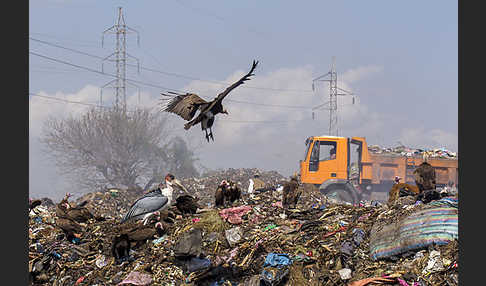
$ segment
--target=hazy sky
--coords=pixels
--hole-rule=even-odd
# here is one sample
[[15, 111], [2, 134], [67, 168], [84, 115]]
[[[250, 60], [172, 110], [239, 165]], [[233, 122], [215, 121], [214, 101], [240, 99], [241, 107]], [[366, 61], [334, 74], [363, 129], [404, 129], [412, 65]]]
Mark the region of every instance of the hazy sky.
[[[115, 48], [115, 35], [107, 34], [101, 47], [102, 33], [116, 23], [117, 7], [123, 7], [126, 25], [139, 32], [140, 47], [135, 33], [127, 35], [127, 52], [138, 59], [142, 68], [138, 74], [135, 60], [130, 60], [127, 69], [127, 78], [134, 80], [140, 89], [130, 86], [127, 93], [128, 108], [139, 105], [156, 107], [161, 93], [171, 89], [197, 93], [204, 98], [210, 100], [249, 70], [253, 58], [261, 61], [252, 80], [234, 90], [223, 102], [230, 115], [219, 115], [213, 128], [215, 142], [207, 143], [200, 128], [183, 129], [184, 120], [170, 113], [175, 134], [183, 135], [197, 151], [201, 164], [210, 168], [246, 167], [280, 171], [285, 177], [298, 170], [298, 161], [303, 156], [305, 137], [327, 133], [329, 115], [327, 110], [318, 111], [313, 121], [311, 108], [328, 101], [329, 86], [322, 82], [313, 93], [311, 80], [330, 71], [332, 55], [336, 57], [338, 86], [355, 93], [358, 97], [355, 105], [351, 105], [351, 97], [339, 97], [339, 128], [341, 136], [364, 136], [370, 145], [395, 146], [401, 143], [411, 147], [428, 148], [444, 147], [457, 152], [458, 46], [457, 1], [205, 1], [185, 0], [145, 1], [31, 0], [29, 11], [29, 52], [29, 70], [30, 93], [71, 101], [96, 104], [100, 97], [100, 88], [114, 78], [94, 72], [102, 69], [101, 59], [113, 53]], [[56, 171], [52, 163], [41, 153], [38, 138], [43, 122], [48, 115], [65, 116], [84, 112], [88, 106], [29, 95], [30, 149], [30, 196], [59, 198], [66, 191], [75, 192]], [[115, 74], [114, 62], [105, 61], [103, 72]], [[103, 89], [104, 104], [113, 100], [112, 89]], [[64, 64], [60, 61], [84, 67], [91, 71]]]

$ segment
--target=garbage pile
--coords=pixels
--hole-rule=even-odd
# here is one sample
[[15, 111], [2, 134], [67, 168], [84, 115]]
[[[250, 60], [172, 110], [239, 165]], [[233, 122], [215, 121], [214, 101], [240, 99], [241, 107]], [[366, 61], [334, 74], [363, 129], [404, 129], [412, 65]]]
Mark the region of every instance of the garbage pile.
[[[181, 178], [181, 183], [190, 191], [192, 191], [192, 195], [199, 198], [199, 204], [203, 207], [209, 207], [214, 206], [214, 193], [220, 183], [224, 180], [232, 181], [236, 183], [242, 192], [245, 193], [248, 188], [250, 179], [254, 177], [255, 173], [259, 175], [260, 179], [264, 181], [267, 185], [276, 187], [282, 184], [287, 178], [275, 171], [264, 171], [254, 168], [248, 168], [236, 169], [231, 168], [224, 170], [217, 170], [208, 172], [204, 174], [199, 178]], [[179, 191], [178, 195], [182, 195], [183, 193]]]
[[431, 158], [437, 158], [454, 159], [458, 157], [457, 152], [453, 152], [444, 148], [427, 149], [413, 148], [407, 147], [402, 145], [395, 147], [382, 147], [378, 145], [371, 145], [367, 147], [371, 153], [378, 154], [383, 154], [399, 156], [414, 157], [420, 157], [425, 156]]
[[[77, 200], [90, 200], [84, 205], [96, 216], [104, 216], [104, 220], [92, 220], [82, 223], [84, 230], [79, 239], [68, 241], [63, 232], [56, 225], [55, 207], [38, 206], [29, 213], [29, 269], [32, 285], [221, 285], [352, 285], [458, 285], [457, 198], [448, 196], [426, 204], [416, 200], [413, 196], [403, 196], [388, 204], [372, 204], [366, 201], [357, 206], [332, 201], [311, 187], [300, 185], [304, 190], [295, 209], [282, 209], [281, 190], [270, 190], [252, 195], [244, 194], [242, 199], [225, 208], [202, 207], [197, 213], [186, 216], [177, 216], [172, 223], [165, 225], [163, 235], [155, 232], [129, 245], [128, 258], [116, 262], [112, 252], [113, 239], [121, 233], [120, 219], [136, 198], [141, 196], [121, 189], [88, 194]], [[243, 189], [254, 172], [248, 169], [232, 169], [215, 173], [201, 179], [181, 179], [187, 189], [199, 192], [200, 198], [210, 200], [204, 194], [213, 194], [221, 179], [231, 179], [240, 183]], [[278, 184], [283, 177], [273, 172], [267, 177], [261, 171], [260, 178]]]

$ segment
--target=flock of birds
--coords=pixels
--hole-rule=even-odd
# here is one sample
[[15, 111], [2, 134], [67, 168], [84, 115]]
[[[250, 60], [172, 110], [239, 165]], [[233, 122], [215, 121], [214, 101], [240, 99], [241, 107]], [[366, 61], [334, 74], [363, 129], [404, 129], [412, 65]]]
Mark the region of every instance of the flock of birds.
[[[170, 207], [175, 206], [181, 215], [196, 213], [199, 207], [197, 198], [192, 197], [184, 186], [171, 174], [166, 174], [165, 179], [165, 184], [161, 183], [156, 189], [147, 192], [132, 204], [126, 214], [122, 217], [117, 234], [113, 239], [111, 251], [117, 262], [129, 259], [129, 253], [132, 243], [141, 243], [157, 234], [161, 237], [177, 217]], [[216, 114], [229, 114], [222, 104], [222, 100], [235, 88], [249, 80], [259, 62], [254, 60], [250, 71], [211, 101], [207, 101], [192, 93], [180, 94], [169, 92], [177, 96], [163, 94], [161, 95], [173, 97], [165, 104], [162, 111], [177, 114], [188, 122], [183, 126], [186, 130], [195, 125], [200, 124], [207, 140], [214, 140], [212, 128]], [[64, 233], [67, 240], [74, 242], [79, 241], [88, 221], [92, 219], [103, 221], [103, 217], [94, 216], [86, 207], [88, 200], [75, 205], [68, 202], [70, 194], [66, 195], [56, 206], [56, 213], [57, 217], [56, 224]], [[241, 192], [236, 183], [229, 180], [223, 180], [219, 185], [215, 193], [215, 206], [219, 208], [231, 205], [241, 198]], [[299, 198], [297, 177], [295, 175], [283, 186], [283, 208], [294, 207]], [[29, 200], [29, 211], [33, 210], [43, 202], [39, 200]], [[173, 196], [174, 188], [178, 188], [187, 194], [179, 196], [174, 202]], [[198, 110], [199, 114], [195, 116]]]
[[[126, 214], [121, 218], [120, 222], [114, 229], [115, 234], [111, 247], [111, 252], [117, 263], [130, 259], [129, 252], [132, 245], [138, 245], [157, 235], [161, 237], [175, 221], [177, 217], [171, 206], [175, 206], [177, 212], [183, 216], [196, 213], [200, 207], [197, 199], [188, 194], [187, 189], [171, 174], [166, 174], [165, 179], [165, 185], [161, 184], [154, 190], [150, 190], [132, 204]], [[93, 219], [97, 221], [104, 221], [105, 217], [93, 215], [86, 206], [89, 202], [85, 200], [78, 204], [73, 204], [68, 201], [71, 196], [69, 192], [56, 206], [56, 224], [64, 233], [66, 240], [75, 243], [79, 242], [88, 222]], [[223, 180], [218, 186], [214, 196], [216, 208], [226, 207], [241, 199], [241, 191], [235, 182], [228, 180]], [[290, 181], [284, 184], [283, 191], [283, 207], [294, 206], [298, 199], [298, 183], [295, 175]], [[29, 200], [29, 211], [35, 211], [36, 207], [43, 203], [39, 200]], [[174, 187], [187, 193], [179, 196], [174, 202], [173, 197]]]

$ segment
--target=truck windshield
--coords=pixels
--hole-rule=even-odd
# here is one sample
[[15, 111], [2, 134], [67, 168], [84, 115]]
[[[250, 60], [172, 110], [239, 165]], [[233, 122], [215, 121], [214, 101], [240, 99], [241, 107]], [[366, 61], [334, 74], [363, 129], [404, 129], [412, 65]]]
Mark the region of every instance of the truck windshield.
[[305, 144], [306, 142], [305, 155], [303, 160], [304, 162], [307, 158], [310, 148], [312, 141], [313, 140], [306, 140]]

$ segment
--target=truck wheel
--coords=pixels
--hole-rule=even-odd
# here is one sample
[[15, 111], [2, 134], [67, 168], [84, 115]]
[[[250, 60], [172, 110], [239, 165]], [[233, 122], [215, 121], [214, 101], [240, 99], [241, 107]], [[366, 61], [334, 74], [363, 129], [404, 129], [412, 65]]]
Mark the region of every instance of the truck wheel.
[[356, 204], [358, 201], [356, 194], [343, 185], [333, 185], [335, 186], [330, 186], [324, 190], [320, 190], [326, 196], [334, 198], [340, 201], [348, 202], [352, 204]]

